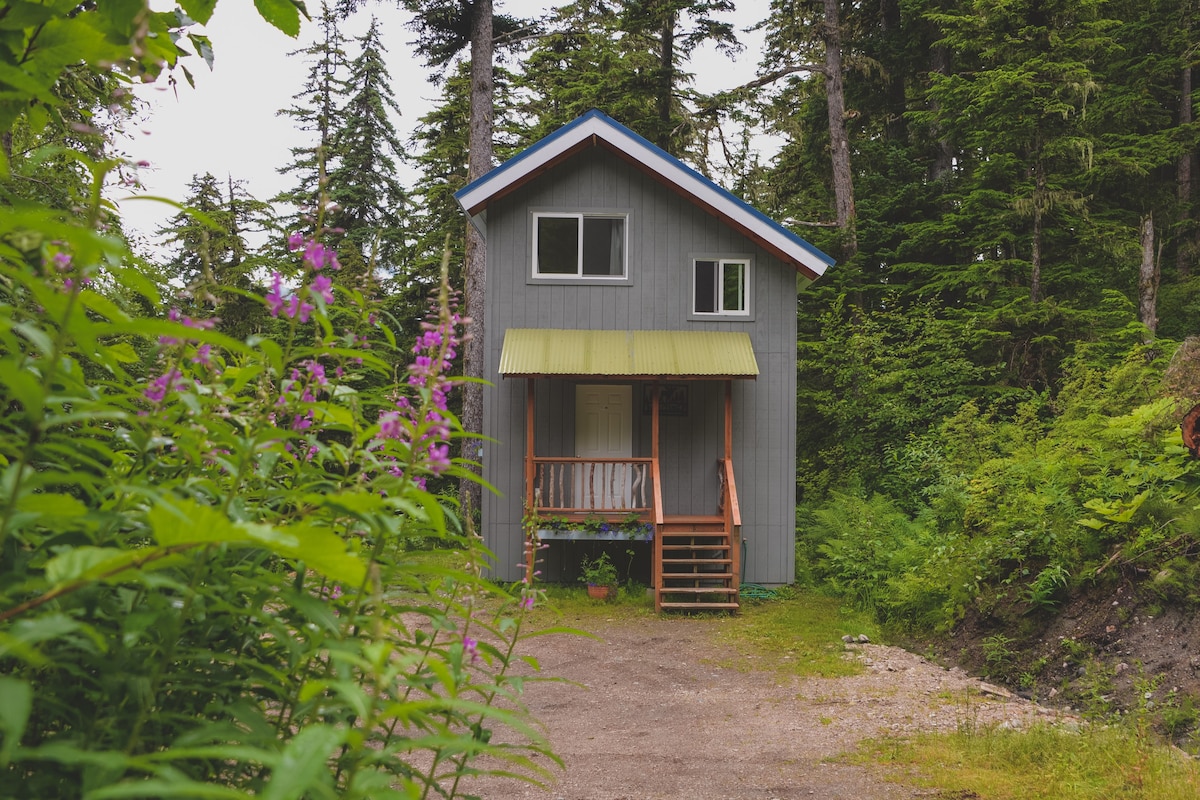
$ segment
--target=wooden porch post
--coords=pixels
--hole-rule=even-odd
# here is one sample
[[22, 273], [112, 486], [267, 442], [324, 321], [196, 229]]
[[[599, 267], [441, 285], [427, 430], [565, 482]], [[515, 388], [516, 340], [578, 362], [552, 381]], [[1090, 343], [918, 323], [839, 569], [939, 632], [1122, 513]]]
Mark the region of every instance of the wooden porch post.
[[724, 440], [723, 447], [724, 457], [727, 461], [732, 458], [732, 431], [733, 427], [732, 412], [732, 380], [725, 380], [724, 405]]
[[[526, 445], [525, 468], [525, 515], [532, 515], [536, 513], [534, 481], [535, 483], [535, 379], [531, 377], [527, 379], [526, 404]], [[532, 585], [535, 570], [538, 547], [535, 528], [529, 526], [524, 529], [525, 542], [526, 574], [527, 585]]]

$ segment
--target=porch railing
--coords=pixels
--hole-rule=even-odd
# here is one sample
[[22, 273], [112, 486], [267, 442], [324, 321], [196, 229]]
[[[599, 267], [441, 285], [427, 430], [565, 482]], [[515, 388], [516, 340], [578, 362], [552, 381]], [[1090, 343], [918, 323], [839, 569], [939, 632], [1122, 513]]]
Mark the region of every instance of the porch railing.
[[538, 497], [537, 506], [540, 512], [565, 514], [574, 513], [645, 512], [652, 510], [654, 501], [651, 474], [652, 458], [623, 459], [604, 459], [537, 457], [533, 459], [532, 492]]
[[720, 489], [718, 512], [723, 518], [725, 529], [730, 533], [730, 546], [731, 567], [734, 588], [740, 586], [741, 566], [741, 529], [742, 523], [732, 458], [718, 459], [718, 474]]

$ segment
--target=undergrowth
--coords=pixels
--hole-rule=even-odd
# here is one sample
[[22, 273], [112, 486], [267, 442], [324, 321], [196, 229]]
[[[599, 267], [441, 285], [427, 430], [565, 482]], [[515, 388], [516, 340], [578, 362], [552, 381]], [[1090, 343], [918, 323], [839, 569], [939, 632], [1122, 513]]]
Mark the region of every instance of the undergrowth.
[[1133, 800], [1192, 800], [1200, 794], [1200, 766], [1184, 754], [1126, 726], [1088, 726], [1077, 732], [1049, 726], [1038, 726], [1024, 731], [966, 728], [951, 734], [922, 734], [910, 740], [884, 739], [864, 742], [851, 760], [888, 766], [895, 781], [924, 788], [936, 788], [939, 797], [967, 797], [994, 800], [1102, 800], [1117, 797]]

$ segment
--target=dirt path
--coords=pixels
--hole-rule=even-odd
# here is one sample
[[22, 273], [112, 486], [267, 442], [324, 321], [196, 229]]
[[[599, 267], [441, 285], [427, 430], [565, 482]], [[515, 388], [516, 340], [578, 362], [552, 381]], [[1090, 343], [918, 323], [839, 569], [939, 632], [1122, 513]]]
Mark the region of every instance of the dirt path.
[[1028, 725], [1057, 713], [1023, 700], [988, 694], [992, 688], [958, 670], [946, 670], [904, 650], [868, 644], [847, 646], [852, 657], [863, 659], [868, 668], [860, 676], [834, 679], [797, 679], [767, 670], [743, 670], [716, 664], [740, 662], [736, 652], [714, 640], [722, 619], [647, 619], [586, 623], [598, 640], [554, 635], [531, 640], [528, 650], [540, 660], [543, 673], [577, 683], [542, 683], [529, 686], [525, 695], [534, 716], [545, 725], [553, 748], [567, 764], [555, 783], [545, 789], [510, 781], [486, 780], [471, 789], [486, 799], [521, 798], [576, 800], [762, 800], [818, 797], [864, 800], [937, 796], [885, 781], [882, 770], [825, 761], [850, 750], [863, 738], [925, 730], [953, 730], [961, 724]]

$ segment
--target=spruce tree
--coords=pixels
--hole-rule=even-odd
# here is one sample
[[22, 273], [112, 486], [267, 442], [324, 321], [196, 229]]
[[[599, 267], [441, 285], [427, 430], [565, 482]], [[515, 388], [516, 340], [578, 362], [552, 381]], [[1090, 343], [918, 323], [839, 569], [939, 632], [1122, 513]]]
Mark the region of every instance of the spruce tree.
[[291, 119], [295, 128], [310, 135], [309, 143], [290, 148], [292, 160], [277, 171], [296, 179], [293, 188], [275, 197], [273, 202], [290, 204], [295, 210], [284, 218], [289, 231], [312, 232], [326, 186], [333, 131], [340, 98], [344, 96], [346, 57], [343, 38], [336, 16], [323, 1], [318, 22], [319, 34], [317, 40], [305, 48], [288, 55], [303, 57], [310, 67], [301, 90], [294, 95], [295, 104], [277, 113]]
[[378, 22], [373, 17], [367, 31], [355, 40], [360, 54], [349, 63], [348, 76], [343, 85], [348, 98], [339, 110], [330, 133], [327, 193], [334, 206], [325, 223], [334, 230], [343, 269], [369, 279], [368, 271], [373, 265], [387, 275], [402, 271], [408, 257], [404, 231], [409, 201], [397, 175], [397, 167], [405, 152], [388, 112], [400, 113], [391, 89]]
[[156, 232], [163, 242], [174, 249], [171, 257], [163, 266], [164, 278], [185, 289], [175, 301], [182, 313], [202, 317], [218, 316], [224, 333], [240, 338], [260, 331], [266, 320], [261, 304], [251, 296], [258, 293], [254, 278], [265, 257], [255, 255], [247, 244], [246, 235], [274, 228], [269, 204], [253, 199], [246, 191], [244, 182], [228, 178], [225, 190], [211, 172], [193, 176], [181, 211]]
[[524, 106], [529, 119], [526, 143], [530, 144], [593, 108], [599, 109], [641, 135], [653, 139], [658, 131], [658, 109], [655, 77], [659, 64], [655, 43], [648, 35], [627, 33], [622, 27], [621, 5], [610, 0], [579, 0], [554, 10], [544, 22], [546, 29], [524, 60], [519, 80], [527, 100]]

